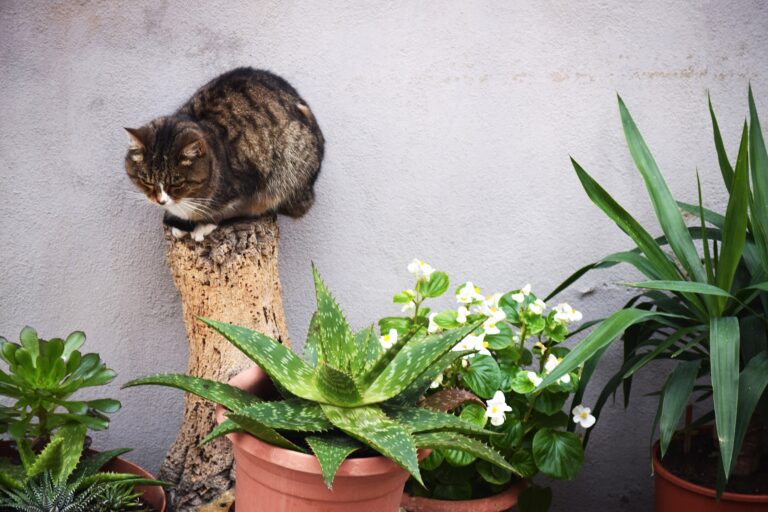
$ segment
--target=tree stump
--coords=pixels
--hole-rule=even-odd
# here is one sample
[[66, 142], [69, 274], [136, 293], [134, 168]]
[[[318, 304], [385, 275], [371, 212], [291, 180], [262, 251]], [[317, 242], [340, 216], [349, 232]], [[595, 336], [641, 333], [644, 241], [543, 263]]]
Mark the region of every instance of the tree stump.
[[[218, 381], [225, 381], [254, 364], [231, 344], [195, 317], [202, 316], [252, 328], [290, 345], [286, 329], [278, 269], [278, 226], [274, 215], [257, 219], [234, 223], [218, 228], [202, 242], [195, 242], [189, 238], [175, 239], [166, 227], [166, 238], [168, 242], [167, 261], [181, 298], [184, 322], [189, 344], [188, 374]], [[169, 493], [174, 511], [189, 512], [207, 510], [214, 502], [219, 510], [227, 510], [234, 482], [233, 457], [229, 440], [220, 438], [202, 447], [198, 446], [200, 441], [215, 425], [214, 404], [189, 394], [185, 398], [183, 422], [175, 441], [169, 449], [158, 477], [176, 485]]]

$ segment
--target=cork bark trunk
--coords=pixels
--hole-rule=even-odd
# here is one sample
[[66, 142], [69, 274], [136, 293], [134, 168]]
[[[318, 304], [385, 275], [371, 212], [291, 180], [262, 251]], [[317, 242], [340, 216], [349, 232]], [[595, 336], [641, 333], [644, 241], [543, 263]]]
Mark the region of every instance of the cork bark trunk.
[[[183, 315], [189, 346], [188, 374], [219, 381], [227, 380], [253, 363], [222, 337], [197, 320], [197, 315], [252, 328], [290, 345], [287, 335], [278, 270], [278, 227], [274, 216], [220, 227], [199, 244], [188, 238], [177, 240], [165, 229], [168, 243], [167, 260], [182, 301]], [[176, 512], [203, 512], [214, 508], [219, 511], [228, 511], [232, 501], [234, 480], [233, 457], [229, 441], [221, 438], [202, 447], [197, 444], [215, 425], [213, 404], [192, 395], [186, 395], [183, 422], [177, 437], [166, 456], [158, 477], [174, 484], [170, 500]]]

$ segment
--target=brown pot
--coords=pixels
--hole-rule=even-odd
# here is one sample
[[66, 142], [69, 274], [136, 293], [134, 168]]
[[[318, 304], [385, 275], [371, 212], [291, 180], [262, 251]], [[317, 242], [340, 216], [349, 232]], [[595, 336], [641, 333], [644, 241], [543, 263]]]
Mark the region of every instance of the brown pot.
[[404, 493], [400, 505], [409, 512], [499, 512], [508, 510], [517, 504], [519, 494], [527, 485], [527, 481], [521, 480], [514, 484], [504, 491], [490, 497], [479, 499], [454, 501], [450, 500], [442, 500], [423, 497], [417, 497]]
[[[320, 466], [315, 456], [272, 446], [250, 435], [242, 433], [233, 433], [226, 436], [231, 440], [236, 464], [236, 484], [235, 488], [237, 512], [397, 512], [404, 485], [409, 476], [406, 471], [388, 459], [382, 456], [347, 459], [341, 464], [333, 483], [333, 489], [329, 490], [324, 483]], [[259, 367], [254, 367], [239, 374], [228, 382], [232, 385], [262, 397], [274, 396], [274, 389], [270, 380]], [[225, 418], [225, 409], [219, 405], [216, 410], [217, 421], [222, 422]], [[427, 452], [420, 452], [421, 457], [426, 456]]]
[[768, 495], [759, 495], [724, 492], [719, 501], [716, 501], [716, 491], [687, 481], [673, 474], [664, 468], [659, 458], [659, 442], [653, 446], [652, 458], [655, 480], [655, 512], [747, 512], [768, 511]]
[[[160, 486], [136, 486], [137, 492], [142, 492], [142, 499], [157, 512], [166, 512], [166, 495], [164, 489]], [[134, 474], [142, 478], [154, 480], [154, 476], [142, 468], [128, 461], [121, 458], [115, 458], [109, 462], [104, 466], [103, 470], [121, 473], [129, 473]], [[0, 457], [13, 457], [16, 453], [12, 441], [0, 441]], [[94, 450], [88, 450], [89, 454], [96, 453]]]

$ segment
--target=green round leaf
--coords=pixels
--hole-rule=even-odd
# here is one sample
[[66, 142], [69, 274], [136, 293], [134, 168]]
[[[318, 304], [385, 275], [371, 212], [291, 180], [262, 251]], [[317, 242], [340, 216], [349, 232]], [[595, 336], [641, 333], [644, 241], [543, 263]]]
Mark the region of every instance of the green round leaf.
[[570, 394], [563, 392], [551, 392], [546, 390], [537, 396], [534, 406], [534, 409], [546, 415], [552, 415], [562, 410], [562, 409], [566, 401]]
[[408, 332], [412, 324], [412, 320], [410, 318], [402, 317], [386, 317], [379, 320], [378, 323], [382, 334], [388, 334], [391, 329], [395, 329], [400, 336]]
[[449, 329], [457, 327], [460, 325], [457, 321], [457, 311], [453, 310], [446, 310], [438, 313], [433, 319], [436, 324], [440, 327], [444, 329]]
[[504, 435], [489, 436], [490, 443], [504, 452], [510, 452], [521, 443], [525, 434], [525, 425], [518, 418], [510, 416], [512, 414], [508, 412], [503, 426], [494, 429]]
[[511, 479], [511, 471], [501, 468], [484, 460], [480, 460], [475, 463], [475, 468], [482, 478], [489, 483], [497, 485], [502, 485], [508, 483]]
[[487, 335], [484, 339], [488, 344], [488, 348], [494, 350], [500, 350], [505, 349], [511, 345], [513, 340], [513, 332], [510, 326], [504, 322], [500, 322], [496, 325], [500, 332], [494, 335]]
[[510, 463], [520, 475], [526, 478], [533, 477], [539, 470], [534, 460], [532, 452], [526, 448], [520, 448], [514, 452], [510, 458], [508, 458]]
[[435, 271], [430, 275], [429, 279], [419, 281], [417, 285], [417, 291], [426, 297], [439, 297], [447, 291], [449, 286], [449, 280], [448, 275], [443, 272]]
[[501, 379], [501, 372], [497, 363], [492, 357], [485, 355], [478, 355], [468, 359], [470, 365], [461, 372], [465, 383], [470, 390], [480, 397], [490, 399], [496, 391], [500, 389]]
[[580, 438], [575, 433], [553, 430], [545, 428], [538, 431], [534, 436], [532, 445], [534, 460], [541, 472], [555, 479], [573, 479], [578, 473], [583, 463], [583, 449]]
[[511, 385], [511, 389], [515, 392], [521, 394], [526, 394], [532, 392], [535, 388], [535, 386], [528, 377], [528, 370], [520, 369], [512, 380]]
[[459, 467], [466, 466], [470, 464], [476, 460], [475, 456], [468, 453], [460, 450], [447, 449], [442, 451], [445, 459], [450, 465]]
[[421, 460], [419, 464], [420, 468], [426, 470], [430, 471], [435, 469], [441, 465], [444, 461], [444, 457], [441, 451], [437, 449], [433, 449], [427, 457]]
[[481, 427], [485, 427], [487, 420], [485, 413], [486, 412], [484, 407], [476, 403], [466, 404], [460, 414], [460, 418], [463, 420]]

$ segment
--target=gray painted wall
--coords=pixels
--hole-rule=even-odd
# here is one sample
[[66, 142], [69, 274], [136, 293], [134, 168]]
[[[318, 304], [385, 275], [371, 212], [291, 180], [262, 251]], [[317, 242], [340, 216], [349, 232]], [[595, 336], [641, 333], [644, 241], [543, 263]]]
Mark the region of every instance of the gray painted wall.
[[[626, 99], [677, 196], [694, 199], [696, 167], [700, 170], [708, 204], [722, 208], [723, 201], [706, 109], [706, 89], [712, 92], [730, 149], [734, 147], [745, 111], [749, 79], [768, 117], [768, 10], [758, 2], [592, 1], [576, 2], [202, 2], [32, 2], [0, 1], [0, 285], [0, 332], [11, 337], [27, 322], [49, 337], [82, 328], [89, 334], [88, 348], [99, 351], [120, 376], [110, 392], [125, 403], [108, 433], [95, 436], [99, 447], [134, 446], [133, 459], [156, 470], [180, 422], [181, 394], [157, 389], [119, 390], [117, 384], [147, 372], [184, 370], [186, 347], [178, 299], [164, 264], [159, 211], [133, 197], [121, 163], [127, 140], [121, 129], [172, 111], [206, 80], [236, 65], [270, 68], [290, 80], [311, 104], [329, 141], [315, 208], [301, 221], [282, 219], [281, 268], [290, 332], [296, 341], [303, 339], [312, 308], [309, 261], [314, 259], [356, 326], [395, 309], [388, 297], [409, 282], [404, 266], [415, 255], [450, 273], [456, 282], [471, 278], [483, 286], [506, 290], [530, 282], [544, 295], [573, 269], [612, 251], [629, 247], [628, 240], [587, 200], [568, 163], [572, 154], [642, 221], [652, 221], [651, 210], [623, 143], [614, 92]], [[653, 493], [646, 447], [655, 401], [641, 396], [662, 378], [649, 372], [639, 383], [632, 408], [611, 407], [598, 423], [580, 479], [557, 485], [556, 510], [649, 510]], [[628, 293], [614, 283], [628, 277], [620, 272], [595, 273], [563, 297], [593, 318], [618, 306]], [[604, 381], [620, 355], [613, 351], [598, 378]], [[596, 386], [585, 402], [594, 402]]]

